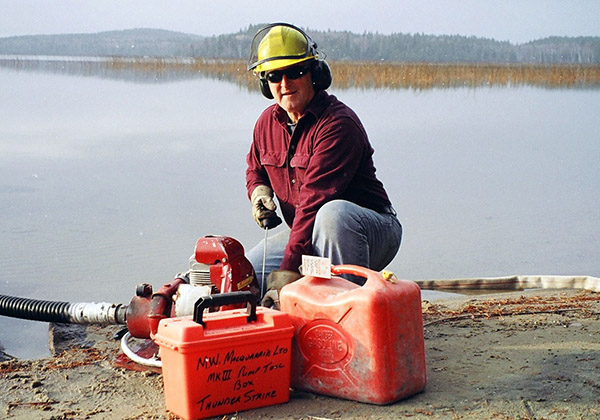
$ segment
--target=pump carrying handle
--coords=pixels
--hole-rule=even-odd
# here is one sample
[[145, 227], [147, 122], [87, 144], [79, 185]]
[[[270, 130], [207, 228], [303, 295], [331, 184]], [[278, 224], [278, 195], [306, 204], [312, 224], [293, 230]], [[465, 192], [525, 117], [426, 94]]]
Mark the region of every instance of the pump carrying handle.
[[194, 305], [193, 321], [205, 327], [206, 327], [203, 318], [204, 309], [212, 307], [218, 307], [228, 305], [243, 303], [249, 304], [247, 322], [257, 321], [256, 313], [257, 299], [250, 291], [238, 291], [240, 292], [223, 293], [205, 296], [199, 298]]

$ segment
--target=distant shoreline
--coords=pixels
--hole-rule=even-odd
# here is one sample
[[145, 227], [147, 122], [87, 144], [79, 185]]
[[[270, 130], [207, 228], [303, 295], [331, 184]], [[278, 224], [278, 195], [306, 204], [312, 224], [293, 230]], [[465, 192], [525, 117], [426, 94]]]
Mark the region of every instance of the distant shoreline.
[[[474, 63], [411, 63], [363, 61], [359, 62], [330, 61], [333, 77], [333, 87], [340, 89], [360, 88], [405, 89], [415, 89], [508, 86], [533, 86], [547, 88], [600, 88], [600, 65], [588, 64]], [[125, 80], [164, 82], [177, 79], [209, 78], [233, 82], [250, 90], [256, 90], [256, 77], [246, 70], [246, 61], [239, 59], [210, 59], [187, 57], [68, 56], [0, 54], [0, 68], [24, 71], [41, 71], [63, 74], [75, 74]]]

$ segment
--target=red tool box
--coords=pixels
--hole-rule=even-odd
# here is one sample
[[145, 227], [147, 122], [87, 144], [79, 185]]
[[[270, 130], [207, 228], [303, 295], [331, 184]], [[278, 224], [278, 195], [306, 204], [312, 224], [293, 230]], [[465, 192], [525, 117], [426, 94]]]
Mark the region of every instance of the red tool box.
[[[256, 306], [256, 298], [248, 291], [207, 296], [196, 302], [194, 316], [161, 319], [155, 339], [160, 348], [166, 406], [167, 410], [186, 420], [206, 418], [289, 401], [291, 342], [293, 327], [287, 314], [270, 309]], [[226, 310], [203, 314], [205, 308], [248, 302], [248, 308]]]
[[292, 387], [332, 396], [375, 404], [388, 404], [424, 390], [426, 383], [426, 370], [420, 287], [411, 281], [392, 279], [386, 281], [381, 274], [363, 267], [348, 265], [332, 266], [332, 274], [351, 274], [368, 278], [362, 287], [340, 277], [324, 278], [306, 276], [282, 288], [280, 295], [281, 310], [290, 314], [295, 330], [295, 336], [292, 354], [292, 368], [291, 381]]

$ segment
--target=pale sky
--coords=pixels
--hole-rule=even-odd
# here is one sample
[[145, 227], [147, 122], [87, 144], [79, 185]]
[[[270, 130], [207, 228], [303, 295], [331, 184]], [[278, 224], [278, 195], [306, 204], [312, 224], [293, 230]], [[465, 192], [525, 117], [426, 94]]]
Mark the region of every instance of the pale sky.
[[295, 1], [201, 0], [0, 0], [0, 37], [34, 34], [84, 33], [145, 27], [170, 30], [201, 35], [212, 35], [236, 32], [252, 24], [280, 21], [289, 22], [305, 28], [321, 30], [348, 30], [353, 32], [412, 33], [459, 35], [483, 37], [515, 43], [521, 43], [549, 36], [600, 36], [600, 0], [350, 0], [299, 0]]

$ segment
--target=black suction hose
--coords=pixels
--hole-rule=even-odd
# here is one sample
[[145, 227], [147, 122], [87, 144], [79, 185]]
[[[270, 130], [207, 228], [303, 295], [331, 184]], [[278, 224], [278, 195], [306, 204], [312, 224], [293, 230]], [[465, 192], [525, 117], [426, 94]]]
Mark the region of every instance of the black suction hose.
[[125, 315], [127, 307], [125, 305], [104, 303], [77, 303], [49, 301], [0, 295], [0, 315], [23, 319], [47, 322], [87, 324], [126, 324], [126, 319]]
[[24, 319], [50, 322], [69, 323], [70, 319], [68, 308], [70, 303], [64, 302], [57, 302], [38, 300], [0, 295], [0, 315]]

